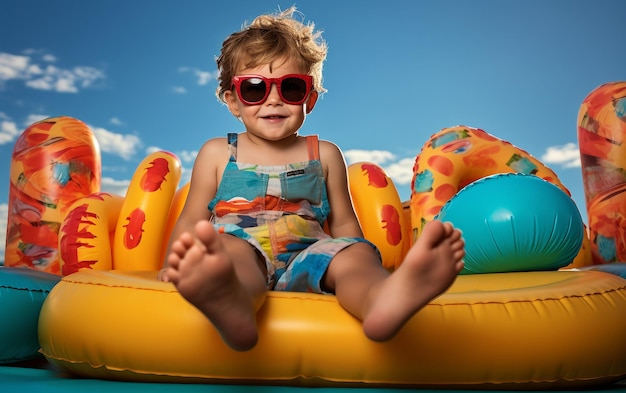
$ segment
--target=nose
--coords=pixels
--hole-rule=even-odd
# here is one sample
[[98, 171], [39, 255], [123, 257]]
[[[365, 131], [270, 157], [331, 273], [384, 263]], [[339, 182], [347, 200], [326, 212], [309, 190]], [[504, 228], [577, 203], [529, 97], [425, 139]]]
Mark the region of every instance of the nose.
[[270, 91], [266, 101], [269, 104], [274, 105], [278, 104], [282, 104], [282, 100], [278, 91], [278, 87], [277, 87], [276, 83], [272, 83], [270, 87]]

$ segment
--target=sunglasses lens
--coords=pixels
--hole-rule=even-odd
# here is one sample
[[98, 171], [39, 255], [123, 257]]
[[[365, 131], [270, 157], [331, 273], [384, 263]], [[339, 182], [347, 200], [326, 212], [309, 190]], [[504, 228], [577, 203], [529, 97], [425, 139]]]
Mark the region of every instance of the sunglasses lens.
[[258, 78], [250, 78], [241, 82], [240, 88], [240, 92], [242, 99], [248, 102], [253, 103], [259, 102], [263, 100], [265, 96], [267, 88], [265, 83], [262, 79]]
[[305, 97], [307, 93], [307, 85], [306, 81], [300, 78], [293, 77], [289, 77], [284, 79], [281, 84], [281, 92], [284, 100], [288, 102], [298, 102], [302, 101]]

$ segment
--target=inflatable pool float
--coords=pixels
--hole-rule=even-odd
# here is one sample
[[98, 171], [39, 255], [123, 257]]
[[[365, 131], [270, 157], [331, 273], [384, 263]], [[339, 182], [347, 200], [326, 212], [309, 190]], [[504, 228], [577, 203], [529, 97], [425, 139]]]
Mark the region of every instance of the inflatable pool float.
[[[207, 319], [180, 296], [172, 285], [157, 281], [155, 272], [82, 271], [66, 277], [53, 289], [42, 310], [39, 335], [43, 354], [61, 370], [84, 377], [145, 382], [196, 382], [325, 386], [399, 386], [453, 388], [530, 389], [588, 387], [616, 381], [626, 376], [626, 317], [626, 280], [603, 272], [526, 272], [460, 276], [450, 290], [421, 310], [395, 338], [385, 343], [375, 343], [365, 338], [359, 322], [339, 306], [334, 296], [297, 293], [270, 292], [259, 314], [259, 342], [253, 350], [243, 353], [230, 350]], [[598, 334], [600, 320], [603, 334]]]
[[[572, 261], [581, 247], [583, 234], [581, 217], [567, 193], [558, 186], [533, 176], [521, 174], [501, 174], [480, 179], [448, 199], [440, 211], [451, 216], [467, 204], [467, 196], [478, 190], [486, 209], [497, 204], [529, 212], [522, 194], [517, 200], [480, 189], [487, 187], [524, 190], [545, 202], [538, 207], [556, 211], [556, 219], [570, 224], [552, 229], [545, 246], [556, 245], [557, 250], [540, 266], [526, 254], [526, 269], [554, 270], [543, 272], [512, 272], [521, 268], [505, 264], [514, 256], [514, 248], [506, 249], [497, 266], [504, 273], [462, 275], [448, 292], [429, 304], [389, 343], [374, 343], [365, 338], [359, 322], [345, 312], [332, 296], [297, 293], [270, 293], [259, 315], [260, 341], [253, 350], [241, 354], [228, 348], [205, 317], [182, 298], [171, 284], [156, 281], [154, 257], [132, 257], [133, 268], [147, 271], [131, 273], [124, 265], [129, 258], [113, 257], [113, 264], [100, 269], [97, 263], [63, 278], [51, 293], [42, 310], [39, 335], [43, 354], [57, 367], [71, 374], [94, 378], [155, 382], [197, 382], [321, 386], [434, 387], [457, 388], [502, 388], [583, 387], [612, 382], [626, 376], [626, 338], [620, 334], [626, 326], [626, 280], [603, 272], [554, 272]], [[411, 230], [392, 182], [380, 167], [370, 163], [358, 163], [349, 168], [351, 192], [366, 236], [380, 246], [389, 270], [398, 264], [411, 241]], [[128, 236], [113, 235], [103, 240], [90, 235], [100, 226], [128, 232], [129, 214], [140, 206], [147, 223], [154, 211], [180, 210], [168, 207], [170, 200], [150, 194], [151, 204], [129, 192], [124, 213], [118, 203], [98, 195], [76, 201], [82, 220], [67, 218], [61, 227], [61, 239], [66, 232], [84, 234], [77, 247], [70, 248], [75, 255], [90, 252], [89, 260], [112, 241], [112, 256], [128, 248]], [[574, 339], [595, 333], [597, 320], [611, 321], [607, 340], [597, 339], [587, 345], [571, 345]], [[146, 172], [142, 162], [129, 188], [135, 190]], [[535, 232], [536, 227], [517, 222], [518, 235]], [[481, 230], [470, 222], [465, 235]], [[108, 216], [118, 217], [116, 225], [108, 224]], [[550, 250], [536, 249], [535, 254], [546, 254]], [[93, 213], [97, 207], [108, 215]], [[522, 213], [511, 210], [514, 219]], [[145, 239], [136, 239], [138, 248]], [[486, 265], [477, 259], [479, 269]], [[104, 210], [99, 203], [110, 204]], [[155, 161], [149, 156], [144, 163]]]
[[0, 267], [0, 322], [0, 360], [0, 364], [5, 364], [19, 362], [41, 357], [39, 350], [40, 346], [38, 340], [38, 322], [41, 306], [51, 290], [60, 280], [60, 276], [31, 269], [22, 268]]
[[[411, 209], [403, 209], [392, 182], [380, 167], [370, 163], [358, 163], [349, 168], [351, 193], [366, 237], [380, 247], [386, 268], [395, 269], [425, 222], [440, 214], [462, 227], [466, 236], [479, 235], [483, 229], [473, 219], [463, 224], [458, 215], [477, 191], [484, 209], [495, 206], [509, 209], [508, 222], [515, 230], [508, 244], [536, 235], [541, 246], [529, 254], [519, 253], [520, 247], [503, 247], [500, 256], [476, 257], [475, 269], [459, 276], [449, 291], [428, 304], [390, 342], [378, 343], [367, 340], [359, 323], [339, 306], [334, 296], [299, 293], [270, 293], [259, 315], [259, 344], [247, 353], [229, 350], [207, 319], [180, 296], [173, 285], [156, 280], [165, 242], [186, 197], [186, 187], [177, 189], [181, 168], [175, 156], [163, 151], [147, 157], [137, 169], [125, 198], [94, 192], [68, 202], [58, 226], [58, 271], [66, 274], [50, 292], [41, 309], [38, 334], [42, 354], [60, 370], [76, 376], [129, 381], [353, 387], [418, 387], [490, 389], [576, 389], [600, 386], [626, 378], [626, 279], [601, 271], [555, 271], [575, 264], [590, 265], [591, 257], [581, 218], [567, 191], [548, 168], [522, 154], [520, 150], [480, 130], [462, 126], [445, 129], [429, 140], [416, 160]], [[539, 220], [532, 224], [516, 219], [527, 212], [543, 217], [545, 209], [558, 206], [556, 220], [569, 223], [544, 232], [546, 222]], [[545, 203], [526, 205], [486, 189], [501, 189], [507, 180], [507, 189], [520, 189]], [[510, 160], [494, 153], [505, 147], [516, 155], [514, 170], [502, 170]], [[488, 170], [461, 172], [464, 156], [475, 170], [482, 161]], [[486, 223], [493, 224], [503, 216], [489, 214]], [[431, 146], [437, 158], [424, 159]], [[58, 125], [75, 119], [59, 118], [53, 120]], [[504, 243], [500, 240], [488, 247], [494, 248]], [[539, 263], [539, 255], [550, 255]]]

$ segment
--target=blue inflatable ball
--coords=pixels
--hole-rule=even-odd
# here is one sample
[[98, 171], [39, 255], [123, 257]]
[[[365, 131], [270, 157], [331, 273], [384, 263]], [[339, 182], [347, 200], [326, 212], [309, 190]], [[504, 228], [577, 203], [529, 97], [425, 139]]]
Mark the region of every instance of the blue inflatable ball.
[[485, 177], [466, 186], [445, 204], [436, 218], [442, 221], [447, 221], [462, 230], [466, 245], [465, 267], [461, 274], [508, 272], [520, 271], [555, 270], [570, 264], [577, 255], [582, 245], [584, 227], [580, 213], [572, 199], [557, 186], [535, 176], [515, 173], [507, 173]]

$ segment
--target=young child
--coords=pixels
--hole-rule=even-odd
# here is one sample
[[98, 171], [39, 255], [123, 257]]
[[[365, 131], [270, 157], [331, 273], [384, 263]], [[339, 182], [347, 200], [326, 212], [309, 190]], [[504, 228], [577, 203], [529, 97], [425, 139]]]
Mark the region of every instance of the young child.
[[[382, 341], [392, 338], [411, 316], [449, 287], [463, 266], [464, 244], [461, 233], [448, 223], [430, 222], [399, 268], [391, 275], [384, 269], [377, 248], [364, 238], [352, 205], [347, 182], [346, 164], [338, 147], [332, 143], [298, 135], [298, 131], [322, 92], [322, 65], [326, 57], [326, 45], [312, 24], [306, 25], [293, 18], [295, 8], [277, 14], [260, 16], [241, 31], [233, 34], [224, 41], [217, 64], [220, 73], [218, 96], [245, 126], [245, 132], [210, 140], [202, 146], [195, 161], [187, 201], [173, 231], [161, 279], [174, 283], [181, 295], [208, 317], [230, 347], [236, 350], [248, 350], [255, 346], [258, 336], [255, 313], [262, 306], [267, 290], [300, 291], [336, 294], [339, 303], [350, 313], [362, 321], [364, 332], [371, 340]], [[323, 230], [326, 222], [329, 234]]]

